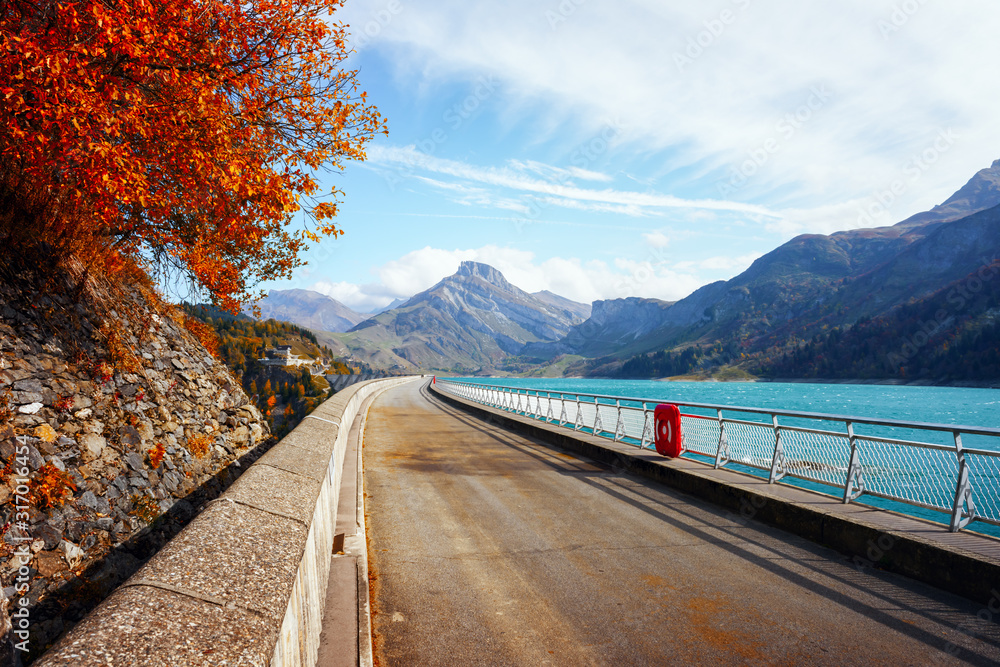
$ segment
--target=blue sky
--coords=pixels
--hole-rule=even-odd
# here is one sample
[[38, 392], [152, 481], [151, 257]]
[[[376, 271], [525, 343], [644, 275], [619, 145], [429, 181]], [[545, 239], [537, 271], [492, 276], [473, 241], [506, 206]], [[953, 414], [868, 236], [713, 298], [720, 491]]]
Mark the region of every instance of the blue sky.
[[685, 2], [670, 0], [512, 0], [482, 3], [447, 0], [349, 0], [334, 18], [351, 25], [360, 83], [388, 120], [390, 135], [373, 141], [365, 163], [353, 163], [327, 181], [344, 193], [338, 222], [346, 235], [313, 248], [293, 280], [266, 284], [264, 288], [306, 288], [326, 293], [362, 313], [428, 288], [469, 258], [495, 265], [515, 284], [529, 291], [548, 289], [579, 301], [636, 296], [676, 300], [708, 282], [734, 277], [758, 257], [796, 235], [891, 224], [942, 201], [1000, 154], [996, 62], [1000, 61], [1000, 3], [990, 0], [947, 3], [942, 0], [844, 0], [834, 3], [752, 0]]

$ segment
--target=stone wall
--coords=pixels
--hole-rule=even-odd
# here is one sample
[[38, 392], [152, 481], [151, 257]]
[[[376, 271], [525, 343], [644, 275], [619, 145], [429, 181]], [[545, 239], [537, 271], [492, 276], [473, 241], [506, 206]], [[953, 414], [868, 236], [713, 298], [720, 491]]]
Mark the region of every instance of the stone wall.
[[352, 424], [364, 408], [366, 398], [416, 378], [392, 378], [356, 384], [330, 398], [270, 450], [229, 489], [86, 618], [39, 659], [42, 667], [102, 667], [106, 665], [247, 665], [281, 667], [313, 667], [317, 659], [343, 474], [356, 474], [355, 464], [345, 466], [345, 455]]
[[5, 266], [0, 278], [0, 466], [6, 466], [0, 475], [0, 574], [6, 618], [26, 607], [30, 622], [31, 658], [74, 624], [189, 521], [203, 503], [219, 495], [264, 449], [269, 436], [267, 424], [226, 368], [211, 355], [183, 325], [183, 316], [158, 299], [148, 283], [119, 281], [115, 284], [87, 277], [81, 266], [39, 272]]

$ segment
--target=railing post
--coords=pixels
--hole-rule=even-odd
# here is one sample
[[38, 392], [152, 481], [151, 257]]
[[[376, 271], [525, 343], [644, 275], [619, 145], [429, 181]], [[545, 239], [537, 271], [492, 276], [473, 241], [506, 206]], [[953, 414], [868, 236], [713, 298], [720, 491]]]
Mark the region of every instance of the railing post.
[[775, 445], [769, 479], [769, 483], [774, 483], [781, 479], [786, 473], [785, 459], [780, 429], [776, 415], [772, 415], [772, 421], [775, 434]]
[[649, 421], [650, 414], [646, 404], [644, 401], [642, 404], [644, 420], [643, 430], [640, 440], [640, 449], [644, 449], [647, 448], [647, 443], [651, 443], [654, 441], [653, 426]]
[[624, 435], [625, 428], [620, 400], [616, 399], [617, 419], [615, 429], [614, 442], [618, 442]]
[[594, 401], [596, 414], [594, 423], [592, 431], [594, 435], [599, 435], [603, 430], [603, 423], [601, 419], [599, 407], [600, 405], [597, 397], [595, 395]]
[[559, 426], [565, 426], [568, 420], [568, 416], [566, 412], [566, 401], [564, 395], [560, 393], [561, 410], [559, 420]]
[[863, 470], [860, 463], [860, 456], [857, 447], [857, 439], [853, 427], [853, 422], [847, 422], [847, 432], [849, 439], [851, 449], [848, 469], [845, 484], [843, 503], [847, 504], [864, 493], [864, 482]]
[[726, 432], [725, 431], [725, 423], [722, 416], [722, 410], [717, 408], [717, 418], [719, 425], [720, 433], [715, 462], [714, 467], [718, 469], [728, 464], [730, 460], [730, 451]]
[[968, 464], [962, 446], [960, 432], [956, 431], [954, 435], [955, 444], [958, 461], [958, 474], [952, 514], [949, 528], [950, 532], [956, 532], [967, 526], [977, 515], [976, 508], [973, 498], [973, 492], [969, 477]]
[[547, 391], [547, 410], [545, 418], [545, 422], [548, 423], [554, 418], [552, 407], [551, 393]]
[[576, 400], [577, 412], [576, 416], [575, 421], [574, 431], [578, 431], [582, 426], [583, 418], [582, 411], [582, 407], [579, 395], [576, 395]]

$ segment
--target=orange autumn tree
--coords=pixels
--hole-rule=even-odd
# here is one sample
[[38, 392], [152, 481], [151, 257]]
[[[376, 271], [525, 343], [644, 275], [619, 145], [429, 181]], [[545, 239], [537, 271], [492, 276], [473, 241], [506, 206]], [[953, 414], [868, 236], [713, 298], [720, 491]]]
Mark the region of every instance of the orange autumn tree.
[[[348, 160], [363, 160], [365, 143], [385, 128], [384, 120], [358, 89], [355, 71], [346, 69], [346, 27], [330, 19], [344, 0], [4, 0], [0, 5], [0, 241], [15, 247], [42, 240], [55, 252], [86, 257], [129, 256], [153, 271], [179, 270], [221, 306], [235, 309], [258, 281], [290, 276], [307, 241], [341, 233], [332, 222], [338, 192], [321, 193], [316, 175], [321, 169], [340, 170]], [[300, 209], [308, 215], [307, 229], [292, 233], [287, 227]]]

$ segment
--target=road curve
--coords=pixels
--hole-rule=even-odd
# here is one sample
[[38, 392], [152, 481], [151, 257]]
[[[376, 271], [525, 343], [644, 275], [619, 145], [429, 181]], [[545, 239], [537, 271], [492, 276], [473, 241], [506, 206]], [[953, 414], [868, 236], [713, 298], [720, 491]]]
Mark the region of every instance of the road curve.
[[974, 604], [898, 576], [854, 565], [841, 555], [780, 531], [745, 520], [686, 496], [503, 431], [440, 401], [416, 382], [385, 392], [371, 407], [363, 444], [376, 663], [382, 665], [827, 665], [1000, 664], [1000, 630]]

